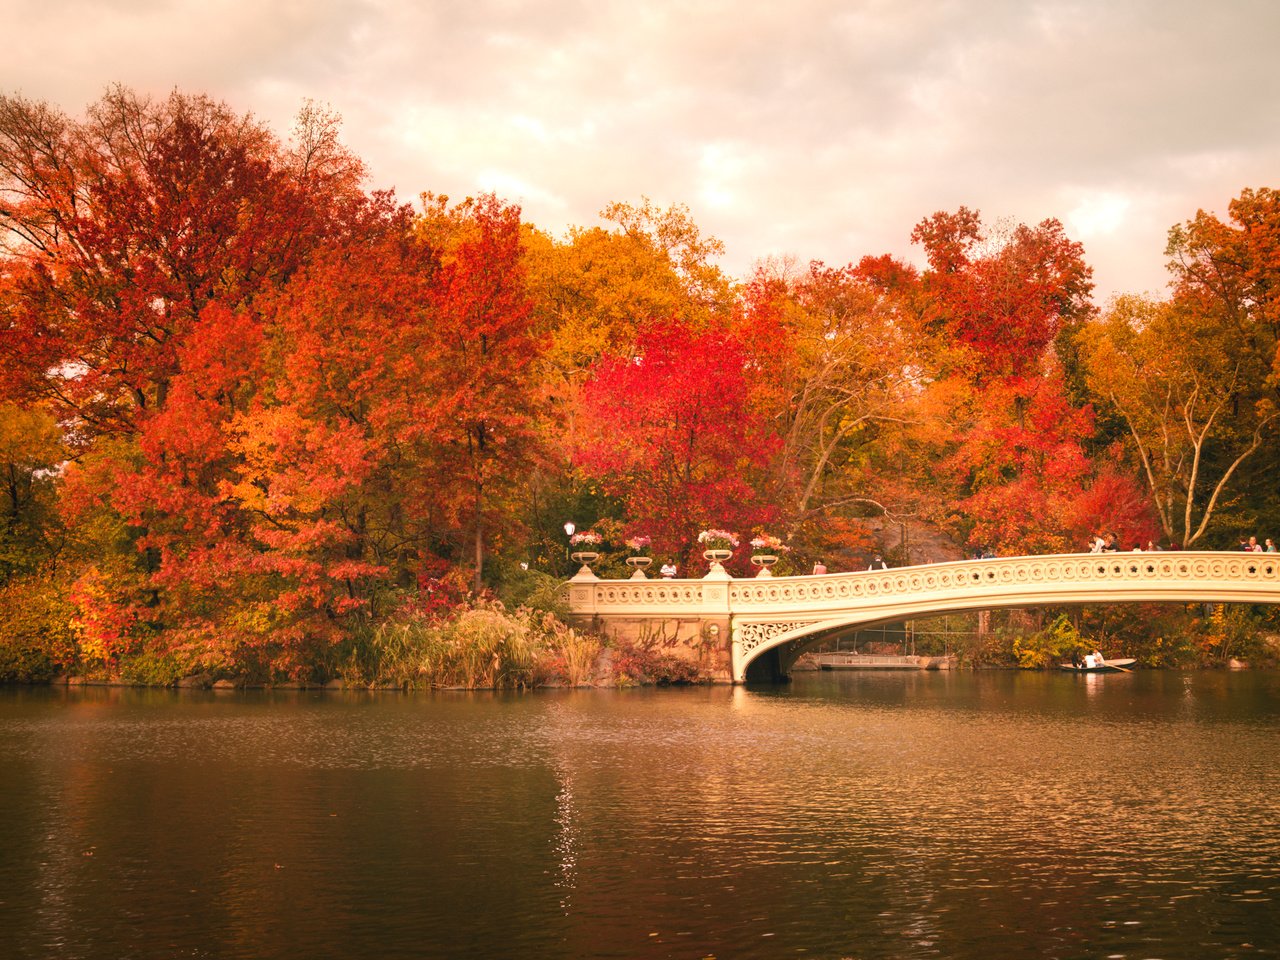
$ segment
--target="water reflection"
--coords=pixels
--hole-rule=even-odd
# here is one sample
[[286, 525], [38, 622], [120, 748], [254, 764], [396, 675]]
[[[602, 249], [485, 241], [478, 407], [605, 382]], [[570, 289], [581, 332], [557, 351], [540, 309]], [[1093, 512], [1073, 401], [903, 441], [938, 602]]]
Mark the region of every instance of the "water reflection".
[[0, 690], [0, 957], [527, 956], [549, 957], [852, 956], [864, 957], [1223, 956], [1276, 952], [1280, 811], [1277, 807], [1277, 677], [1263, 674], [826, 674], [801, 677], [789, 688], [556, 692], [526, 696], [213, 693], [113, 690]]

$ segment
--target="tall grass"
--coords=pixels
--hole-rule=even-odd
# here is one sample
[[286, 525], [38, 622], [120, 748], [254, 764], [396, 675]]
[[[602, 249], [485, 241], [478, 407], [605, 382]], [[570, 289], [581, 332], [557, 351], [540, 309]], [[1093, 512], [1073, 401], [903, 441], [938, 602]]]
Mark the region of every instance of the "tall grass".
[[579, 685], [592, 680], [601, 648], [599, 640], [567, 626], [552, 614], [523, 608], [511, 611], [496, 601], [479, 601], [456, 609], [442, 617], [409, 612], [357, 635], [338, 673], [347, 685], [412, 688], [430, 687], [476, 689], [525, 688], [549, 682]]

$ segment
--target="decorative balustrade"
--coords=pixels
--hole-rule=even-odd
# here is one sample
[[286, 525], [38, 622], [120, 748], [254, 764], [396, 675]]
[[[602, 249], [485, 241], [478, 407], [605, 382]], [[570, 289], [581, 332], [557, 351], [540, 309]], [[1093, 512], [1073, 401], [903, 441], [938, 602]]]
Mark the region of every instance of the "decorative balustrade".
[[[935, 595], [1001, 593], [1025, 587], [1039, 596], [1062, 592], [1076, 593], [1096, 585], [1101, 599], [1111, 592], [1106, 586], [1140, 582], [1178, 587], [1196, 583], [1241, 584], [1280, 583], [1280, 554], [1171, 552], [1158, 553], [1083, 554], [1003, 558], [952, 562], [886, 570], [808, 576], [740, 579], [727, 582], [729, 613], [755, 615], [770, 610], [823, 609], [869, 604], [895, 597]], [[597, 613], [660, 612], [686, 607], [695, 613], [702, 608], [710, 590], [718, 593], [721, 585], [697, 580], [600, 580], [569, 583], [570, 606]]]
[[769, 583], [755, 580], [734, 581], [729, 589], [733, 611], [746, 613], [750, 608], [804, 605], [831, 605], [846, 601], [867, 601], [910, 594], [999, 591], [1022, 585], [1049, 592], [1058, 584], [1073, 590], [1081, 585], [1137, 581], [1183, 584], [1189, 581], [1247, 582], [1266, 581], [1280, 582], [1280, 554], [1146, 552], [1138, 553], [1037, 556], [954, 562], [888, 570], [775, 579]]
[[703, 584], [699, 581], [653, 581], [641, 582], [625, 580], [621, 581], [600, 581], [595, 590], [597, 607], [637, 605], [670, 605], [675, 606], [702, 603]]

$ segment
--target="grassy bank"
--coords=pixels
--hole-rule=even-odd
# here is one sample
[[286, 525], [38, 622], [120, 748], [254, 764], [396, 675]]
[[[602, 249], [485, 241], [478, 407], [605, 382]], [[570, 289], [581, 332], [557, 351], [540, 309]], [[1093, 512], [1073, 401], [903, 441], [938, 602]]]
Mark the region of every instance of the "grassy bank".
[[402, 603], [383, 619], [356, 621], [335, 640], [306, 644], [311, 655], [299, 662], [294, 644], [286, 662], [271, 643], [221, 643], [219, 638], [191, 638], [156, 629], [141, 632], [129, 649], [110, 657], [100, 656], [92, 643], [83, 643], [66, 588], [54, 580], [32, 578], [11, 582], [0, 595], [0, 683], [90, 682], [153, 686], [233, 686], [326, 685], [374, 689], [526, 689], [534, 687], [702, 682], [697, 664], [658, 644], [618, 643], [568, 625], [558, 604], [558, 582], [549, 578], [528, 582], [508, 603], [489, 597], [451, 596], [443, 605], [425, 606], [418, 602]]
[[[286, 684], [403, 689], [523, 689], [552, 686], [694, 683], [708, 681], [697, 656], [664, 642], [630, 643], [612, 641], [567, 624], [561, 607], [558, 580], [531, 574], [505, 591], [505, 601], [448, 590], [428, 605], [420, 595], [404, 598], [379, 619], [355, 619], [326, 639], [261, 636], [248, 639], [184, 635], [155, 624], [136, 626], [132, 643], [108, 656], [85, 636], [67, 587], [55, 577], [20, 577], [0, 589], [0, 683], [43, 683], [69, 679], [150, 686], [196, 685], [275, 686]], [[1112, 657], [1134, 657], [1140, 666], [1160, 668], [1215, 668], [1244, 662], [1261, 668], [1280, 664], [1280, 609], [1242, 605], [1174, 605], [1078, 608], [1066, 611], [1029, 610], [955, 616], [916, 622], [910, 638], [917, 653], [954, 654], [963, 666], [1043, 669], [1098, 647]]]

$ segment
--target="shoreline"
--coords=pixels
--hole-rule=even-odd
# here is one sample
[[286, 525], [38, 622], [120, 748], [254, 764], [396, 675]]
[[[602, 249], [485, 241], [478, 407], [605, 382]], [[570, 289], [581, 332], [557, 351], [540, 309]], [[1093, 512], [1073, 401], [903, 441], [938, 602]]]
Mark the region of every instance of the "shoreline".
[[[216, 679], [198, 675], [183, 678], [173, 683], [145, 683], [114, 678], [102, 678], [73, 675], [62, 675], [39, 681], [0, 680], [0, 687], [46, 687], [221, 691], [254, 691], [398, 693], [441, 692], [531, 692], [543, 690], [574, 690], [679, 687], [727, 687], [740, 686], [725, 681], [710, 679], [696, 682], [630, 681], [623, 683], [599, 681], [573, 685], [556, 682], [516, 686], [409, 685], [399, 684], [363, 685], [336, 679], [325, 682], [286, 681], [277, 683]], [[1136, 667], [1132, 672], [1187, 673], [1266, 671], [1278, 669], [1274, 666], [1256, 665], [1233, 659], [1228, 664], [1216, 665]], [[926, 671], [910, 668], [895, 670], [838, 671], [842, 673], [902, 673], [937, 672], [954, 673], [1005, 672], [1035, 674], [1054, 674], [1060, 671], [1055, 667], [1028, 669], [1010, 665], [976, 665], [955, 667], [947, 671]], [[797, 673], [819, 673], [824, 671], [800, 668]], [[785, 686], [790, 680], [774, 685]]]

